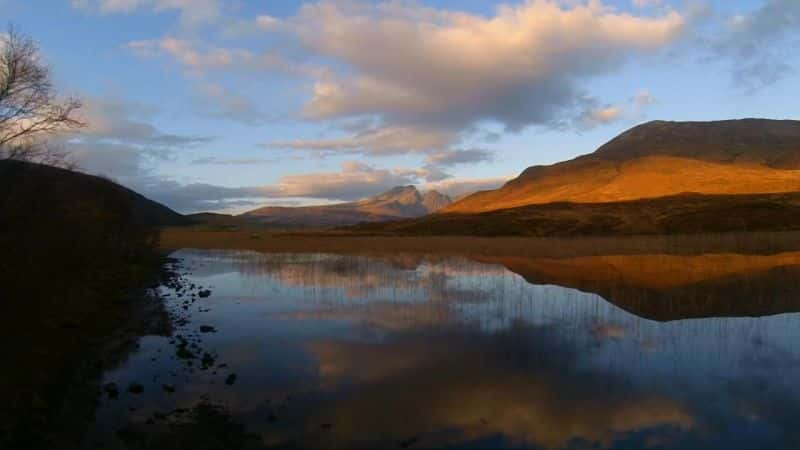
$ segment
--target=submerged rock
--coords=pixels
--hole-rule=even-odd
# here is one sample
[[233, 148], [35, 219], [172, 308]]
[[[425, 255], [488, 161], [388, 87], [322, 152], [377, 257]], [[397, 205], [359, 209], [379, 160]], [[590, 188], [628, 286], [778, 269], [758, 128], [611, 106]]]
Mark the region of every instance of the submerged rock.
[[119, 394], [119, 390], [117, 385], [115, 384], [117, 383], [110, 382], [112, 383], [108, 383], [103, 386], [103, 391], [107, 394], [109, 398], [113, 399], [117, 399]]
[[234, 372], [233, 374], [228, 375], [225, 380], [225, 383], [228, 385], [233, 385], [235, 382], [237, 378], [237, 376]]
[[138, 395], [144, 392], [144, 386], [141, 384], [137, 382], [132, 382], [128, 387], [128, 391], [129, 393]]
[[403, 448], [408, 448], [414, 445], [419, 442], [420, 439], [417, 435], [406, 440], [400, 442], [400, 447]]

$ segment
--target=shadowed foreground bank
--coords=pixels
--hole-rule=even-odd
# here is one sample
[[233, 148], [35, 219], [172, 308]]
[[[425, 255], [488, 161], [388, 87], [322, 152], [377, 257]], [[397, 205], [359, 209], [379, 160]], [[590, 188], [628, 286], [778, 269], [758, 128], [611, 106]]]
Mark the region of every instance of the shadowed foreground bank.
[[74, 448], [86, 423], [91, 419], [101, 370], [116, 363], [135, 346], [136, 337], [144, 333], [162, 332], [167, 325], [163, 310], [142, 288], [157, 283], [163, 258], [158, 252], [158, 235], [151, 226], [161, 222], [175, 223], [179, 216], [110, 181], [61, 169], [14, 161], [0, 161], [0, 246], [2, 253], [0, 269], [0, 346], [4, 367], [0, 381], [0, 443], [2, 448], [57, 448]]

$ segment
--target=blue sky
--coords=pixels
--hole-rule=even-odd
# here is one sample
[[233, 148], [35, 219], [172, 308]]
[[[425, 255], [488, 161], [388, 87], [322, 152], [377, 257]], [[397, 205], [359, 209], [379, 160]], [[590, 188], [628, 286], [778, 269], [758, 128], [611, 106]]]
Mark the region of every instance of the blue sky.
[[217, 0], [0, 0], [0, 17], [37, 40], [61, 91], [83, 97], [87, 129], [62, 141], [85, 171], [103, 174], [183, 212], [204, 210], [239, 211], [265, 204], [305, 204], [351, 200], [383, 191], [399, 183], [456, 194], [497, 186], [530, 165], [552, 163], [590, 152], [625, 129], [648, 120], [709, 120], [748, 117], [800, 119], [797, 65], [800, 36], [800, 3], [795, 0], [543, 0], [494, 2], [473, 0], [382, 1], [324, 0], [318, 2]]

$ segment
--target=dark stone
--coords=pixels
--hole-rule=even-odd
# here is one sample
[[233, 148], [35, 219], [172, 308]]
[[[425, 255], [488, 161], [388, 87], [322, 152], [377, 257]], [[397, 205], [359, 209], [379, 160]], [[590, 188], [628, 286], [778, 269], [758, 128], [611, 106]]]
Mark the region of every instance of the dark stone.
[[128, 387], [128, 391], [129, 393], [138, 395], [144, 392], [144, 386], [141, 384], [136, 382], [132, 382]]
[[400, 442], [400, 447], [403, 448], [408, 448], [414, 445], [420, 441], [420, 439], [417, 435], [406, 440]]
[[111, 382], [113, 383], [108, 383], [103, 386], [103, 390], [107, 394], [109, 398], [114, 399], [118, 398], [119, 391], [116, 383]]
[[237, 378], [237, 376], [234, 372], [226, 377], [225, 382], [228, 385], [233, 385], [235, 382]]
[[172, 385], [163, 384], [162, 387], [163, 390], [168, 393], [174, 393], [175, 391], [175, 387]]
[[203, 355], [201, 361], [203, 371], [204, 370], [214, 366], [215, 360], [212, 355], [206, 352]]
[[211, 291], [209, 290], [200, 290], [198, 293], [199, 297], [204, 298], [206, 298], [210, 296], [211, 295]]
[[199, 327], [201, 333], [214, 333], [217, 331], [213, 326], [207, 325], [203, 325]]

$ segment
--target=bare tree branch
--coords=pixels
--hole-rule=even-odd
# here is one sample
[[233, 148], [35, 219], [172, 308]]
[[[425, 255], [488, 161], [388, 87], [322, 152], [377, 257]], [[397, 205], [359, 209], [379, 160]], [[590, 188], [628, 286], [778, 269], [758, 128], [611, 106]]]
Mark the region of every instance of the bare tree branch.
[[51, 148], [46, 144], [46, 138], [56, 133], [77, 129], [86, 125], [76, 116], [82, 105], [80, 100], [73, 97], [62, 99], [57, 97], [53, 86], [49, 67], [42, 62], [38, 45], [31, 39], [21, 34], [10, 26], [6, 35], [0, 35], [0, 159], [5, 158], [21, 159], [56, 164], [62, 162], [63, 152], [51, 152]]

